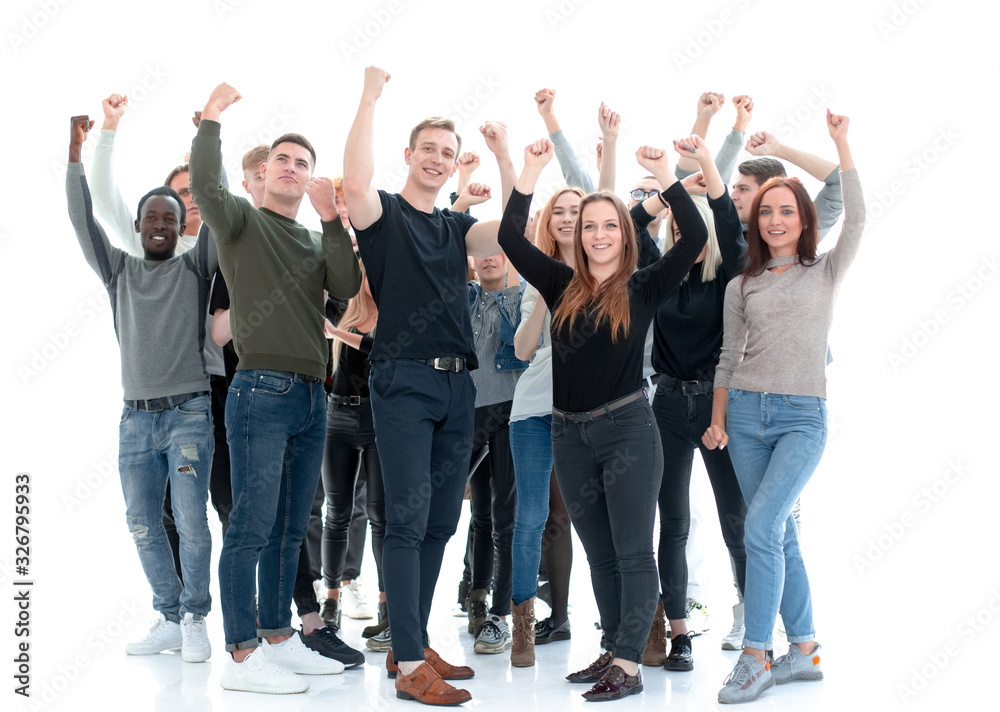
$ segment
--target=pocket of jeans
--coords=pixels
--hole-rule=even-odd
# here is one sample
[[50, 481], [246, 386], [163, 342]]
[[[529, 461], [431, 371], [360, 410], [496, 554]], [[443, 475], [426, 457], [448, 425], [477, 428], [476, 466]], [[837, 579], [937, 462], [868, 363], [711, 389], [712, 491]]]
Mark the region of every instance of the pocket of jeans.
[[652, 424], [651, 412], [647, 404], [641, 401], [635, 405], [628, 406], [615, 410], [609, 412], [608, 417], [614, 427], [621, 430], [631, 430], [641, 428], [648, 428]]
[[554, 417], [551, 424], [551, 437], [553, 441], [557, 440], [562, 438], [565, 432], [565, 421]]
[[737, 399], [743, 396], [744, 392], [743, 390], [730, 388], [728, 393], [727, 402], [731, 404]]
[[177, 412], [184, 415], [201, 416], [207, 415], [210, 411], [210, 402], [208, 396], [200, 396], [187, 401], [176, 406], [175, 408]]
[[782, 397], [785, 404], [792, 409], [810, 411], [821, 411], [820, 399], [818, 397], [791, 395], [783, 395]]
[[391, 387], [398, 363], [395, 359], [386, 361], [377, 361], [372, 363], [372, 367], [370, 373], [370, 390], [375, 392], [378, 396], [383, 397], [387, 394]]
[[252, 390], [256, 393], [262, 393], [274, 395], [284, 395], [291, 389], [292, 381], [291, 377], [280, 376], [263, 373], [258, 374], [256, 385]]
[[123, 409], [120, 420], [120, 426], [124, 425], [129, 419], [133, 410], [128, 406], [124, 406]]

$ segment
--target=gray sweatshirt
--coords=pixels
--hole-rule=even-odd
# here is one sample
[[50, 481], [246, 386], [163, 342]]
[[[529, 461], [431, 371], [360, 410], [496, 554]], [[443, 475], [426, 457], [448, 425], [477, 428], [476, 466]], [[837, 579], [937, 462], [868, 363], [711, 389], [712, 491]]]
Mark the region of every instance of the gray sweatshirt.
[[86, 260], [108, 290], [121, 354], [122, 383], [125, 400], [142, 400], [209, 390], [209, 378], [203, 357], [204, 323], [210, 285], [218, 264], [214, 240], [202, 239], [183, 255], [162, 261], [145, 260], [128, 254], [110, 243], [103, 229], [94, 218], [91, 198], [82, 163], [68, 163], [66, 185], [69, 214]]
[[738, 275], [728, 285], [725, 298], [723, 346], [714, 384], [716, 388], [730, 388], [758, 392], [826, 398], [826, 374], [827, 341], [837, 291], [858, 250], [866, 218], [864, 200], [856, 168], [841, 172], [845, 207], [843, 228], [836, 245], [809, 265], [799, 264], [797, 255], [770, 260], [768, 267], [792, 264], [786, 272], [778, 274], [766, 270], [760, 275], [746, 279]]

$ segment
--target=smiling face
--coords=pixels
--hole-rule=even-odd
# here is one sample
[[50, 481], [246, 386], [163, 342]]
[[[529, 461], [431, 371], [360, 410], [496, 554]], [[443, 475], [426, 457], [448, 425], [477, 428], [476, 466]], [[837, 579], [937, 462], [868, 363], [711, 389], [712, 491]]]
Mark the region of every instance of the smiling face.
[[274, 147], [271, 151], [267, 161], [260, 170], [264, 178], [265, 190], [269, 199], [273, 198], [282, 202], [300, 200], [305, 195], [306, 187], [311, 177], [312, 157], [308, 149], [296, 143], [284, 142]]
[[169, 187], [177, 193], [184, 202], [187, 216], [186, 220], [188, 227], [192, 230], [192, 234], [197, 234], [202, 221], [200, 216], [200, 212], [194, 201], [190, 188], [189, 172], [185, 171], [175, 175], [169, 183]]
[[587, 258], [590, 271], [599, 280], [612, 274], [620, 264], [623, 247], [622, 225], [618, 211], [610, 200], [597, 200], [584, 206], [580, 219], [582, 248]]
[[180, 219], [181, 210], [180, 205], [174, 198], [163, 195], [151, 195], [143, 204], [139, 219], [136, 223], [137, 230], [140, 234], [145, 259], [160, 261], [173, 257], [179, 236], [184, 231], [184, 225]]
[[561, 251], [572, 251], [574, 230], [579, 216], [579, 206], [582, 198], [575, 192], [571, 191], [565, 191], [557, 197], [553, 205], [549, 221], [548, 228], [550, 234], [558, 245]]
[[795, 193], [789, 188], [783, 185], [768, 189], [761, 199], [757, 216], [761, 239], [767, 244], [771, 258], [793, 255], [797, 253], [797, 247], [803, 228], [802, 218]]
[[454, 173], [457, 167], [458, 141], [454, 132], [443, 128], [429, 127], [421, 130], [416, 137], [413, 148], [407, 147], [404, 152], [405, 161], [409, 168], [408, 182], [412, 181], [423, 189], [438, 191]]
[[737, 210], [741, 223], [748, 224], [750, 221], [750, 211], [752, 202], [760, 187], [754, 176], [738, 174], [738, 180], [733, 184], [731, 196], [733, 202]]
[[504, 288], [506, 282], [507, 266], [506, 258], [502, 252], [492, 256], [483, 258], [478, 257], [474, 258], [474, 267], [480, 283], [484, 289], [491, 291]]

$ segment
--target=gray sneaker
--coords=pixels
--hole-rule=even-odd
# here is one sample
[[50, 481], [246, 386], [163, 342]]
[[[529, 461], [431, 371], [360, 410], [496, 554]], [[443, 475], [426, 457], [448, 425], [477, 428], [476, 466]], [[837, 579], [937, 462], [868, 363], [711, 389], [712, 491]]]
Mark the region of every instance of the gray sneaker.
[[366, 639], [366, 646], [370, 649], [377, 652], [388, 652], [391, 648], [391, 634], [390, 627], [387, 626], [380, 632]]
[[730, 704], [751, 702], [757, 700], [764, 692], [775, 684], [768, 661], [760, 665], [751, 655], [741, 654], [733, 671], [726, 679], [718, 697], [719, 703]]
[[501, 653], [512, 647], [512, 637], [506, 620], [494, 614], [489, 614], [476, 639], [473, 652], [491, 654]]
[[775, 659], [771, 667], [771, 671], [776, 683], [780, 685], [792, 682], [805, 681], [815, 681], [822, 680], [824, 676], [820, 664], [820, 658], [821, 646], [817, 643], [812, 654], [808, 656], [803, 655], [795, 644], [790, 645], [788, 653]]

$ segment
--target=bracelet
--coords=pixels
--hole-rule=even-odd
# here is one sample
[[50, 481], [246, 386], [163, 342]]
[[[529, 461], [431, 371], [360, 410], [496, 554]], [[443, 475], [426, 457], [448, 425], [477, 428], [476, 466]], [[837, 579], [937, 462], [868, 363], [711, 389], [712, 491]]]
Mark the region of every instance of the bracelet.
[[664, 208], [670, 208], [669, 203], [665, 200], [664, 195], [664, 191], [661, 190], [658, 194], [658, 197]]

